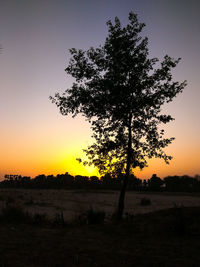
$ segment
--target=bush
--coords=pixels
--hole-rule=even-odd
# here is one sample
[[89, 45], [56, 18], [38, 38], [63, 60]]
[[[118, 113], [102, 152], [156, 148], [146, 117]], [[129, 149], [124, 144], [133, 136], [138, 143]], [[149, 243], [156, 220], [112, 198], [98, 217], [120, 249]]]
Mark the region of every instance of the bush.
[[11, 205], [6, 205], [1, 211], [0, 218], [0, 222], [7, 223], [25, 223], [39, 225], [43, 224], [47, 222], [46, 214], [41, 214], [37, 213], [33, 214], [33, 215], [25, 211], [20, 207], [15, 206]]
[[13, 223], [20, 223], [28, 220], [29, 218], [30, 220], [30, 215], [28, 213], [24, 212], [24, 210], [19, 207], [12, 206], [10, 205], [5, 205], [7, 206], [3, 208], [1, 213], [0, 216], [0, 221], [4, 222]]

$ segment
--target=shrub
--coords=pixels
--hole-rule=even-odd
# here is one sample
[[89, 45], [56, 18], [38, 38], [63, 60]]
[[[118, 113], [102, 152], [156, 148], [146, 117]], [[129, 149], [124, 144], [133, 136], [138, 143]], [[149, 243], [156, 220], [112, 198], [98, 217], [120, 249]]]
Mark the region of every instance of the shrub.
[[42, 214], [36, 213], [32, 215], [29, 213], [23, 210], [21, 207], [9, 205], [6, 205], [1, 211], [0, 218], [0, 222], [7, 223], [25, 223], [39, 225], [43, 224], [47, 222], [46, 214]]
[[30, 215], [28, 213], [24, 212], [24, 210], [19, 207], [12, 206], [10, 205], [5, 205], [7, 206], [3, 208], [1, 212], [0, 219], [0, 221], [4, 222], [13, 223], [20, 223], [28, 220], [29, 218], [30, 220]]

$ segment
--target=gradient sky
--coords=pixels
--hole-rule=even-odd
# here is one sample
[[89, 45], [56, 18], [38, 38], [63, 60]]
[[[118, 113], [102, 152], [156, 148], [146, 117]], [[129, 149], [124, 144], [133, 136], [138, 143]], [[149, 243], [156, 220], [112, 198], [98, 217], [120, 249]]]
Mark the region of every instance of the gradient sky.
[[87, 49], [92, 46], [96, 47], [104, 43], [107, 33], [106, 21], [118, 16], [122, 23], [126, 23], [130, 10], [138, 14], [140, 22], [145, 22], [144, 35], [149, 37], [150, 56], [162, 59], [165, 54], [183, 59], [174, 72], [174, 80], [180, 81], [187, 80], [189, 85], [174, 101], [163, 108], [165, 112], [174, 116], [176, 120], [165, 127], [167, 137], [175, 136], [176, 140], [165, 150], [175, 158], [167, 165], [161, 160], [151, 160], [148, 167], [141, 172], [137, 170], [136, 175], [141, 178], [149, 178], [154, 172], [161, 177], [169, 175], [194, 175], [200, 173], [200, 85], [200, 33], [200, 0], [194, 0], [81, 0], [0, 0], [0, 43], [3, 48], [0, 55], [0, 178], [2, 179], [5, 173], [28, 175], [32, 177], [38, 174], [55, 174], [68, 172], [72, 174], [92, 175], [98, 173], [92, 168], [82, 167], [75, 159], [82, 156], [82, 151], [91, 141], [90, 125], [81, 116], [74, 119], [60, 115], [58, 109], [49, 101], [49, 96], [57, 92], [62, 92], [71, 86], [72, 80], [64, 71], [69, 61], [69, 49], [73, 47]]

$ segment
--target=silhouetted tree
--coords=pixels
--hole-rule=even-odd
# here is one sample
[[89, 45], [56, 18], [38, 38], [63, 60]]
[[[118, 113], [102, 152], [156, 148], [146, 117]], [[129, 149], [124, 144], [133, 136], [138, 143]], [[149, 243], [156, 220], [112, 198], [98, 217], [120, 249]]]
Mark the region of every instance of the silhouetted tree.
[[142, 182], [142, 186], [143, 190], [147, 190], [147, 187], [148, 183], [146, 179], [145, 178]]
[[154, 174], [152, 176], [148, 181], [148, 185], [149, 189], [154, 191], [158, 191], [160, 190], [162, 185], [163, 185], [163, 181], [161, 180], [162, 179], [156, 176], [158, 175]]
[[164, 103], [172, 101], [175, 96], [182, 91], [187, 82], [173, 82], [171, 71], [178, 63], [180, 59], [174, 59], [166, 55], [160, 66], [155, 68], [155, 64], [159, 63], [157, 58], [148, 59], [148, 39], [139, 36], [145, 24], [138, 22], [137, 15], [129, 13], [129, 22], [126, 27], [122, 27], [120, 21], [116, 16], [114, 24], [110, 21], [107, 22], [109, 32], [104, 45], [97, 48], [91, 48], [87, 51], [70, 49], [72, 57], [66, 70], [66, 72], [75, 78], [76, 82], [61, 95], [57, 93], [54, 97], [50, 97], [53, 103], [57, 105], [62, 115], [68, 115], [70, 112], [74, 118], [77, 114], [81, 114], [90, 122], [93, 133], [94, 143], [85, 150], [88, 160], [83, 162], [83, 164], [92, 164], [96, 166], [101, 174], [108, 172], [114, 175], [121, 173], [125, 173], [118, 204], [118, 218], [121, 219], [124, 209], [124, 201], [129, 175], [135, 167], [144, 168], [147, 164], [147, 158], [157, 157], [163, 158], [167, 164], [172, 157], [166, 155], [163, 149], [175, 138], [163, 138], [164, 130], [159, 130], [159, 124], [169, 122], [174, 119], [169, 115], [160, 115], [161, 107]]
[[75, 183], [76, 187], [80, 188], [84, 188], [87, 187], [89, 180], [90, 179], [86, 176], [76, 175], [75, 178]]
[[[23, 188], [37, 188], [41, 189], [54, 188], [63, 188], [70, 189], [79, 188], [84, 189], [88, 188], [95, 189], [105, 189], [118, 190], [123, 182], [124, 178], [126, 174], [122, 173], [116, 177], [114, 177], [108, 173], [103, 176], [99, 179], [98, 177], [94, 176], [89, 177], [85, 176], [78, 175], [74, 177], [68, 173], [63, 174], [58, 174], [56, 177], [52, 175], [44, 176], [46, 175], [39, 175], [31, 179], [30, 177], [18, 175], [4, 175], [5, 179], [0, 182], [0, 187]], [[155, 174], [148, 180], [142, 180], [138, 178], [137, 179], [132, 173], [129, 177], [129, 182], [127, 186], [127, 190], [160, 190], [162, 185], [162, 190], [165, 191], [196, 192], [200, 192], [200, 175], [195, 175], [195, 177], [191, 177], [187, 175], [179, 176], [169, 176], [161, 179]]]
[[180, 190], [183, 191], [193, 191], [194, 189], [194, 187], [195, 179], [187, 175], [184, 175], [180, 177]]
[[66, 188], [72, 188], [74, 184], [74, 177], [70, 175], [70, 174], [66, 172], [65, 174], [58, 174], [56, 177], [57, 182], [58, 180], [58, 184]]
[[128, 188], [134, 190], [140, 190], [142, 186], [142, 180], [136, 177], [132, 174], [129, 176], [129, 179]]
[[178, 176], [168, 176], [164, 178], [164, 182], [166, 191], [180, 191], [180, 177]]

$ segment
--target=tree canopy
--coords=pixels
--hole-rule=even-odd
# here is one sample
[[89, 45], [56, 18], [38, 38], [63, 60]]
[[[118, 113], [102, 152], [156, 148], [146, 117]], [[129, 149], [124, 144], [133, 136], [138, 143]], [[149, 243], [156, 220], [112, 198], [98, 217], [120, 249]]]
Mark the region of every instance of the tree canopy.
[[[163, 59], [159, 64], [158, 58], [149, 58], [148, 38], [141, 35], [142, 30], [146, 24], [138, 22], [137, 15], [131, 12], [129, 15], [129, 22], [126, 26], [122, 26], [120, 20], [116, 17], [113, 24], [111, 21], [107, 21], [108, 31], [108, 35], [104, 44], [96, 48], [91, 47], [88, 51], [78, 50], [74, 48], [70, 49], [71, 58], [68, 66], [65, 71], [74, 78], [76, 82], [61, 95], [57, 93], [51, 100], [58, 106], [62, 115], [68, 115], [70, 112], [74, 118], [77, 114], [81, 114], [90, 122], [93, 133], [94, 143], [85, 150], [88, 160], [83, 162], [83, 164], [92, 164], [97, 167], [100, 173], [103, 174], [108, 172], [114, 175], [121, 173], [126, 173], [127, 178], [131, 171], [138, 167], [142, 169], [147, 166], [147, 159], [154, 157], [163, 158], [167, 164], [172, 157], [164, 153], [164, 148], [170, 144], [174, 138], [164, 138], [164, 130], [160, 128], [160, 124], [166, 124], [174, 119], [169, 115], [161, 114], [161, 108], [164, 104], [169, 102], [184, 89], [186, 82], [174, 82], [172, 78], [172, 70], [179, 62], [181, 58], [175, 59], [167, 55]], [[126, 181], [124, 187], [126, 188]]]
[[109, 172], [124, 172], [127, 161], [127, 149], [130, 132], [131, 129], [131, 143], [130, 168], [138, 167], [142, 168], [147, 166], [147, 158], [158, 157], [162, 158], [168, 163], [171, 157], [166, 155], [163, 150], [174, 138], [164, 138], [164, 130], [159, 130], [160, 123], [166, 123], [174, 119], [169, 115], [160, 114], [161, 107], [164, 103], [169, 102], [185, 87], [186, 82], [173, 82], [171, 71], [179, 62], [180, 58], [174, 59], [166, 55], [158, 68], [154, 68], [159, 60], [156, 58], [149, 59], [148, 41], [147, 37], [143, 38], [139, 35], [145, 24], [139, 23], [136, 14], [130, 12], [129, 17], [129, 23], [126, 27], [122, 27], [120, 21], [116, 16], [114, 25], [111, 21], [107, 22], [109, 33], [104, 45], [97, 48], [91, 47], [88, 51], [69, 49], [72, 57], [65, 71], [77, 80], [71, 88], [66, 90], [63, 95], [57, 94], [51, 99], [59, 107], [61, 114], [66, 115], [71, 113], [74, 118], [77, 114], [82, 114], [91, 124], [95, 140], [94, 144], [85, 151], [91, 163], [98, 167], [100, 173]]

